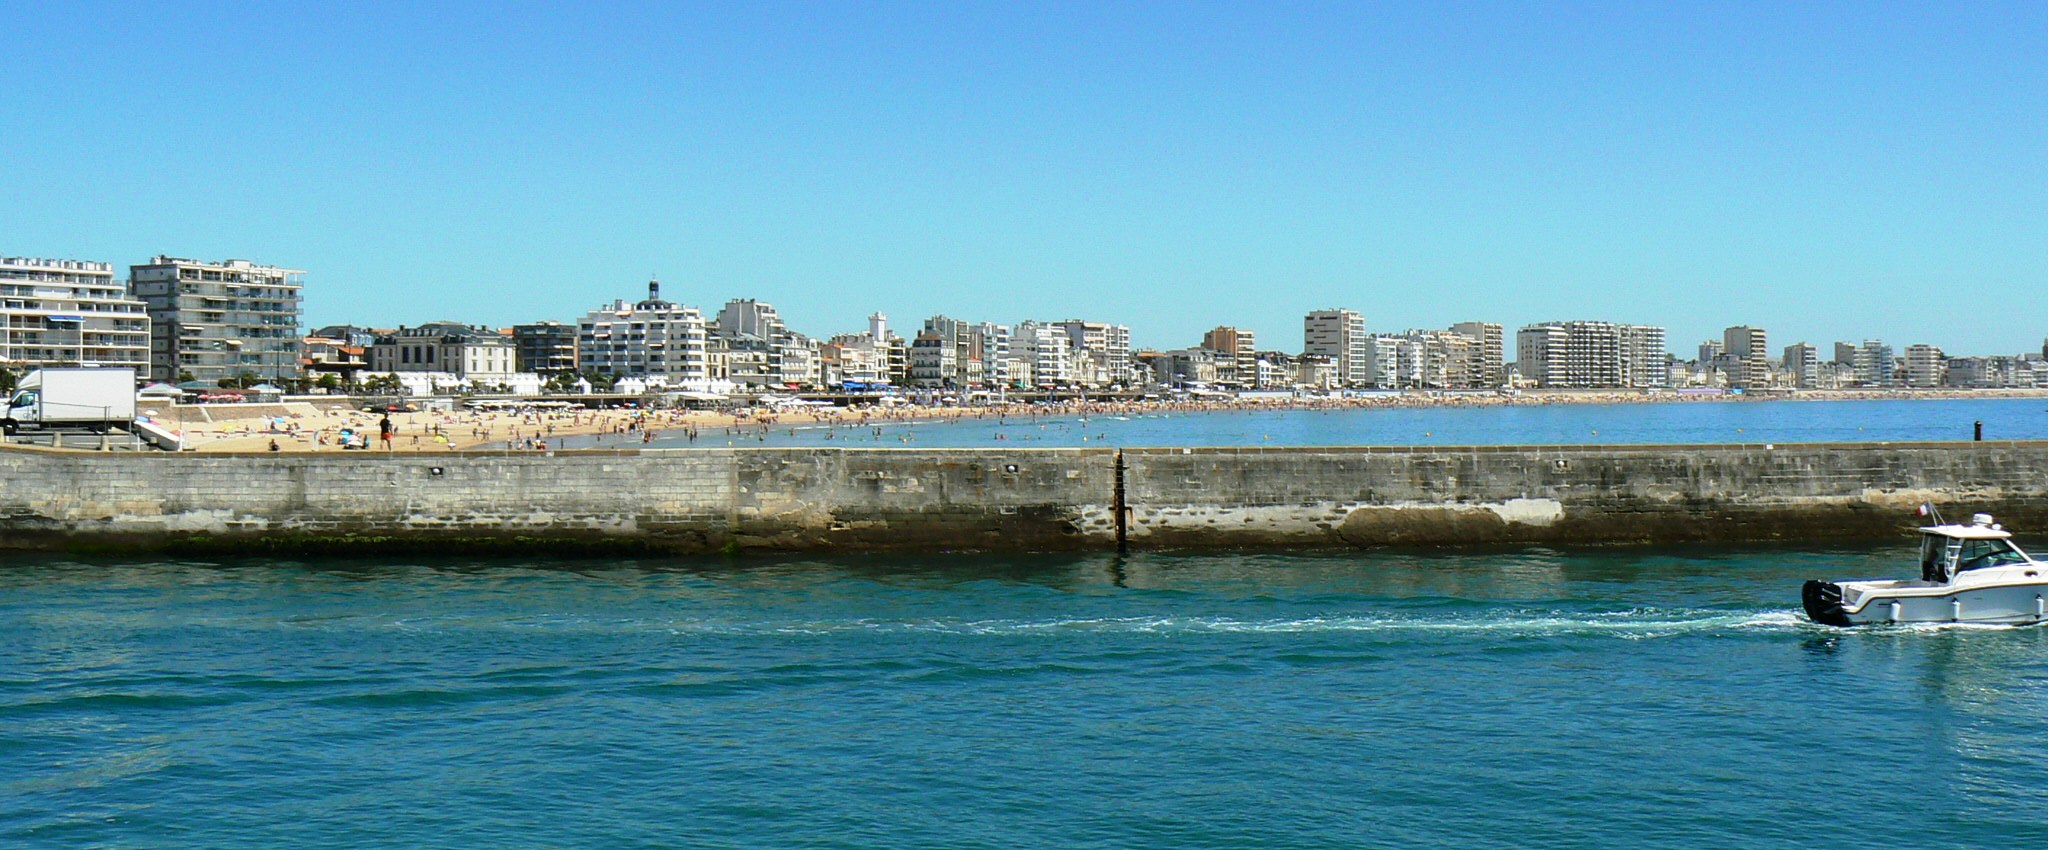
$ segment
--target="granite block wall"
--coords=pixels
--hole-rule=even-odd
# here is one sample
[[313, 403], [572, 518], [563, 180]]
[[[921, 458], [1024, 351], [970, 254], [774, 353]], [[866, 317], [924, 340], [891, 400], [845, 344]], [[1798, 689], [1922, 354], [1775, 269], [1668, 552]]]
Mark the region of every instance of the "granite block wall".
[[1125, 535], [1134, 548], [1175, 548], [1872, 539], [1896, 539], [1921, 501], [1934, 501], [1953, 517], [1988, 510], [2019, 531], [2048, 533], [2048, 442], [1646, 446], [1113, 449], [701, 449], [555, 452], [124, 454], [0, 447], [0, 548], [63, 548], [84, 545], [233, 547], [282, 540], [345, 548], [368, 540], [423, 546], [502, 542], [566, 548], [595, 544], [625, 544], [658, 550], [1036, 550], [1113, 548], [1117, 540], [1117, 487], [1122, 480]]

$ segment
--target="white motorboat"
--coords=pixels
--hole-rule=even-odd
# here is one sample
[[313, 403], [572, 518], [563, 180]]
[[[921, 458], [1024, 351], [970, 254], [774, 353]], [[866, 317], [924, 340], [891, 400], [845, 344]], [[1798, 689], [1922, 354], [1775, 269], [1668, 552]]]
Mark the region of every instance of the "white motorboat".
[[2048, 620], [2048, 564], [2036, 560], [2011, 542], [2011, 534], [1986, 514], [1976, 514], [1969, 525], [1941, 523], [1939, 514], [1923, 508], [1937, 524], [1921, 528], [1920, 579], [1906, 580], [1807, 581], [1801, 596], [1807, 615], [1817, 623], [1836, 626], [1899, 623], [1962, 623], [2028, 624]]

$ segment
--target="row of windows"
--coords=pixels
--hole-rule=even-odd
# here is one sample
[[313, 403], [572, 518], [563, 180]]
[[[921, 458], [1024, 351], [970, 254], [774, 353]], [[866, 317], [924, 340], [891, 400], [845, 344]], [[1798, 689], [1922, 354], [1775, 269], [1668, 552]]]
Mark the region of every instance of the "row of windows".
[[98, 275], [24, 271], [15, 269], [0, 269], [0, 280], [19, 280], [71, 284], [98, 285], [109, 285], [113, 282], [111, 274]]
[[0, 299], [0, 309], [31, 310], [47, 310], [71, 312], [93, 312], [138, 313], [145, 312], [144, 304], [137, 302], [104, 301], [59, 299], [58, 303], [50, 303], [47, 298], [34, 298], [30, 299]]
[[15, 362], [27, 361], [64, 363], [86, 361], [107, 363], [138, 364], [144, 363], [147, 359], [140, 350], [123, 348], [30, 348], [16, 347], [0, 349], [0, 359]]
[[284, 283], [284, 277], [240, 272], [226, 272], [211, 270], [185, 268], [180, 270], [180, 279], [187, 280], [231, 282], [250, 282], [269, 283], [275, 285]]

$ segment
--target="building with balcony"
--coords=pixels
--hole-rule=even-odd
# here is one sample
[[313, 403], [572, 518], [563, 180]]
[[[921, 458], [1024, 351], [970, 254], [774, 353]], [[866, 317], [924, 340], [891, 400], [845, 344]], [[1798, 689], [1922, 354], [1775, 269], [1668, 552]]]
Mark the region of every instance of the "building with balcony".
[[1904, 353], [1904, 381], [1906, 386], [1914, 388], [1930, 388], [1942, 386], [1946, 382], [1947, 359], [1940, 348], [1926, 344], [1908, 345]]
[[1798, 342], [1783, 348], [1783, 367], [1790, 381], [1794, 387], [1802, 389], [1816, 388], [1821, 386], [1821, 374], [1818, 348], [1805, 342]]
[[[1856, 386], [1871, 388], [1893, 387], [1898, 384], [1897, 366], [1892, 346], [1881, 340], [1866, 340], [1861, 344], [1849, 348], [1850, 364], [1853, 369], [1853, 380]], [[1838, 358], [1843, 352], [1844, 343], [1836, 343]]]
[[551, 321], [512, 326], [512, 336], [516, 372], [530, 372], [544, 376], [577, 372], [579, 368], [577, 345], [577, 325]]
[[1201, 347], [1216, 354], [1214, 361], [1218, 382], [1246, 388], [1259, 388], [1266, 385], [1260, 382], [1255, 333], [1250, 330], [1227, 326], [1220, 326], [1204, 334]]
[[1472, 321], [1454, 324], [1449, 330], [1473, 341], [1474, 347], [1469, 374], [1467, 378], [1468, 384], [1474, 387], [1495, 388], [1505, 385], [1504, 329], [1500, 323]]
[[1767, 348], [1767, 336], [1764, 329], [1750, 326], [1735, 326], [1723, 330], [1721, 364], [1728, 386], [1742, 388], [1762, 387], [1770, 383], [1771, 372]]
[[707, 325], [700, 310], [660, 299], [659, 281], [650, 281], [647, 300], [630, 303], [620, 300], [588, 313], [578, 321], [578, 359], [582, 368], [611, 376], [653, 378], [663, 385], [696, 388], [708, 387], [711, 379], [707, 346]]
[[304, 271], [233, 260], [209, 262], [159, 255], [146, 264], [130, 266], [130, 285], [133, 295], [145, 303], [150, 325], [150, 370], [152, 379], [171, 383], [184, 380], [217, 381], [247, 375], [273, 382], [298, 378], [302, 337], [299, 331]]
[[1072, 371], [1074, 356], [1071, 339], [1060, 326], [1028, 320], [1015, 325], [1011, 338], [1011, 361], [1010, 373], [1015, 381], [1031, 386], [1048, 388], [1069, 386], [1076, 381]]
[[1518, 330], [1517, 370], [1522, 377], [1539, 387], [1562, 388], [1657, 388], [1669, 386], [1670, 361], [1664, 328], [1593, 321], [1544, 322]]
[[1071, 319], [1051, 325], [1067, 333], [1070, 353], [1069, 372], [1074, 382], [1083, 386], [1096, 387], [1131, 383], [1134, 378], [1130, 330], [1127, 326]]
[[129, 297], [125, 286], [114, 279], [111, 263], [93, 261], [0, 257], [0, 363], [18, 366], [92, 365], [136, 368], [139, 374], [148, 373], [150, 328], [145, 302]]
[[1304, 319], [1305, 354], [1327, 358], [1335, 366], [1337, 383], [1342, 386], [1369, 386], [1367, 343], [1365, 320], [1361, 312], [1345, 309], [1326, 309], [1307, 313]]

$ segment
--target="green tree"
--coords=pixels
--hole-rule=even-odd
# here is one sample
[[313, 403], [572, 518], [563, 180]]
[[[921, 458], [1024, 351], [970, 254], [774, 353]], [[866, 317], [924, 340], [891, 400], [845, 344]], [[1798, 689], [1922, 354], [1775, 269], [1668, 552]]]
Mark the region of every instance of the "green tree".
[[11, 393], [18, 384], [19, 377], [13, 369], [5, 367], [0, 367], [0, 394]]
[[320, 376], [315, 383], [315, 386], [327, 391], [331, 392], [340, 388], [341, 384], [339, 377], [332, 373], [325, 373]]

